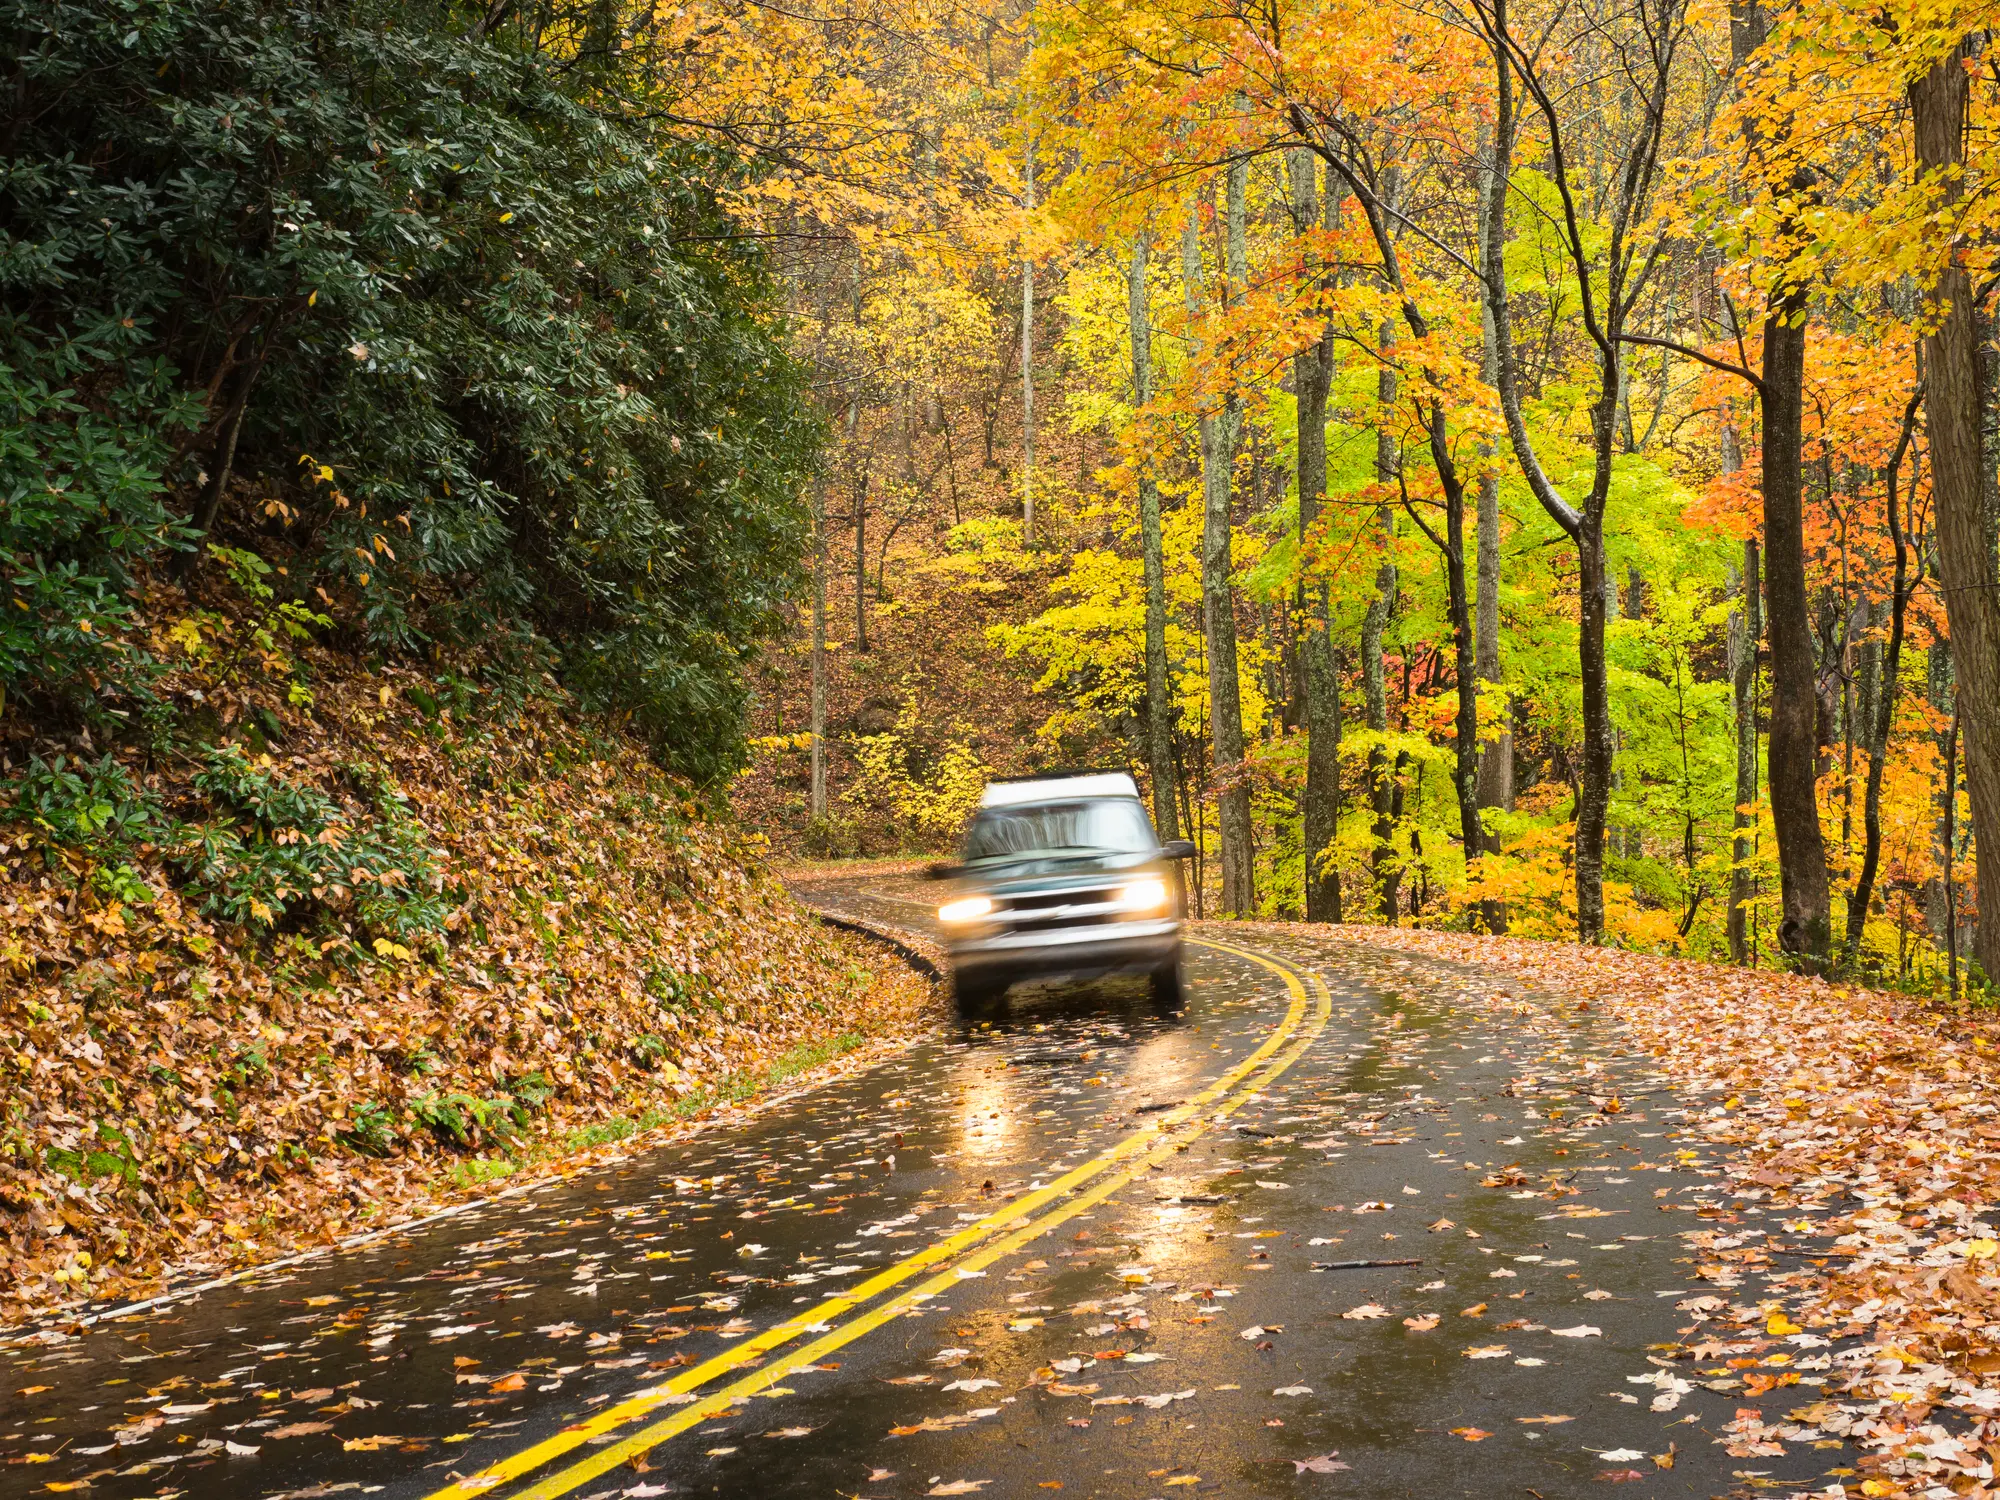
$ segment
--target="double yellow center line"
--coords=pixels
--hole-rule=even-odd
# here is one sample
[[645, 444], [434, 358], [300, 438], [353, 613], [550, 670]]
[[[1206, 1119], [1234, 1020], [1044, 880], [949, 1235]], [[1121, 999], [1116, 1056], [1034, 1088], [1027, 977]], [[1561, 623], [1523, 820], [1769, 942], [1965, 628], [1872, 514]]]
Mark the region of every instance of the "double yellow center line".
[[[812, 1308], [716, 1354], [662, 1385], [650, 1387], [509, 1457], [433, 1492], [426, 1500], [464, 1500], [514, 1482], [564, 1455], [672, 1407], [672, 1411], [518, 1492], [511, 1500], [553, 1500], [725, 1410], [736, 1401], [767, 1392], [780, 1381], [956, 1285], [961, 1273], [980, 1270], [1110, 1196], [1239, 1109], [1294, 1063], [1323, 1029], [1331, 1013], [1331, 996], [1321, 979], [1262, 954], [1209, 940], [1190, 940], [1276, 973], [1286, 986], [1290, 1002], [1285, 1016], [1261, 1044], [1192, 1099], [1155, 1117], [1113, 1146], [1054, 1180]], [[816, 1330], [820, 1336], [704, 1397], [693, 1392]], [[864, 1311], [856, 1311], [901, 1286], [906, 1289]]]

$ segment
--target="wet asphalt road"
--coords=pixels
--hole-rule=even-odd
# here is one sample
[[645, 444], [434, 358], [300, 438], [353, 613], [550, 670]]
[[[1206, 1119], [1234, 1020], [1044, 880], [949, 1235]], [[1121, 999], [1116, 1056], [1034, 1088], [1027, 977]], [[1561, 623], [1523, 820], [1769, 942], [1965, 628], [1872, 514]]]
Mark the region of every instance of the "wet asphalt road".
[[[1180, 1017], [1155, 1014], [1137, 986], [1017, 994], [1005, 1014], [970, 1030], [948, 1024], [886, 1064], [621, 1166], [87, 1333], [0, 1340], [0, 1495], [147, 1496], [759, 1496], [1513, 1496], [1702, 1496], [1821, 1489], [1849, 1455], [1804, 1441], [1775, 1456], [1731, 1456], [1724, 1427], [1751, 1405], [1776, 1424], [1827, 1381], [1825, 1341], [1803, 1333], [1686, 1353], [1704, 1295], [1756, 1306], [1782, 1296], [1785, 1260], [1741, 1284], [1701, 1282], [1686, 1233], [1789, 1236], [1753, 1202], [1721, 1201], [1715, 1163], [1675, 1128], [1707, 1099], [1678, 1097], [1596, 1017], [1525, 999], [1510, 981], [1291, 929], [1207, 929], [1190, 955], [1192, 1002]], [[876, 879], [816, 887], [816, 900], [921, 931], [922, 887]], [[1799, 1378], [1759, 1400], [1741, 1389], [1760, 1370]]]

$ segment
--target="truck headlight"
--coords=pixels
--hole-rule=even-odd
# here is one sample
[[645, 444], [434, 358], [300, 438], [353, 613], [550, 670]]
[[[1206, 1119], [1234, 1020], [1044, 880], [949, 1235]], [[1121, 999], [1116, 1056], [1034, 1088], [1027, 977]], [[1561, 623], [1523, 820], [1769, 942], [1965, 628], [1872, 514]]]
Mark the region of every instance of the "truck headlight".
[[1150, 879], [1131, 883], [1119, 889], [1113, 902], [1120, 910], [1135, 911], [1152, 911], [1163, 907], [1168, 903], [1169, 895], [1165, 881]]
[[994, 908], [993, 900], [984, 896], [972, 896], [947, 903], [938, 909], [938, 917], [943, 923], [954, 924], [970, 922], [990, 914]]

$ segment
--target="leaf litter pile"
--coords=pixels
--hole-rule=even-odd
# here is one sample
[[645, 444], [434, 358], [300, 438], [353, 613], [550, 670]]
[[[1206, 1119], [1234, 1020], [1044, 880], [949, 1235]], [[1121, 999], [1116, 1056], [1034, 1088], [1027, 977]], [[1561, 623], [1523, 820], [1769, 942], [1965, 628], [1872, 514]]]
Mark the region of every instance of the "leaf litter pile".
[[[1734, 1455], [1769, 1459], [1821, 1434], [1843, 1438], [1863, 1450], [1843, 1492], [1874, 1497], [1990, 1496], [2000, 1440], [2000, 1220], [2000, 1076], [1989, 1031], [1894, 994], [1833, 987], [1819, 980], [1572, 945], [1422, 931], [1346, 928], [1344, 936], [1504, 972], [1574, 1008], [1605, 1012], [1666, 1067], [1678, 1091], [1705, 1101], [1685, 1127], [1728, 1151], [1729, 1188], [1698, 1211], [1711, 1225], [1686, 1235], [1710, 1293], [1685, 1300], [1693, 1357], [1742, 1368], [1744, 1395], [1782, 1401], [1805, 1361], [1775, 1361], [1765, 1351], [1827, 1343], [1835, 1380], [1778, 1416], [1746, 1404], [1722, 1434]], [[1654, 1404], [1685, 1394], [1687, 1381], [1661, 1370]], [[1530, 1012], [1528, 1000], [1511, 994], [1496, 1002]]]
[[738, 835], [716, 825], [628, 739], [593, 725], [557, 694], [455, 715], [409, 674], [318, 652], [314, 704], [276, 712], [211, 691], [210, 706], [239, 736], [196, 765], [106, 760], [91, 770], [83, 820], [51, 806], [0, 823], [0, 1060], [7, 1072], [0, 1179], [0, 1311], [21, 1316], [77, 1301], [149, 1295], [168, 1277], [270, 1259], [552, 1169], [913, 1025], [928, 1001], [927, 986], [881, 950], [825, 929], [794, 904]]

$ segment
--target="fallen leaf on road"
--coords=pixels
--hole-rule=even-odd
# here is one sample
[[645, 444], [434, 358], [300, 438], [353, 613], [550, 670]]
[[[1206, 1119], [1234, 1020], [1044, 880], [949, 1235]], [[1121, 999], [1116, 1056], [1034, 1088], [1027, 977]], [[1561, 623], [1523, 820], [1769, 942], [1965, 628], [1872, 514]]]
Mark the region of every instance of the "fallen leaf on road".
[[1609, 1291], [1598, 1289], [1594, 1289], [1583, 1294], [1586, 1300], [1604, 1300], [1613, 1298], [1615, 1294]]
[[1571, 1338], [1596, 1337], [1601, 1336], [1602, 1330], [1596, 1326], [1588, 1325], [1578, 1325], [1571, 1328], [1549, 1330], [1556, 1336]]
[[1275, 1396], [1299, 1396], [1312, 1394], [1312, 1388], [1304, 1385], [1293, 1385], [1276, 1388], [1271, 1393]]
[[1475, 1427], [1468, 1426], [1450, 1429], [1451, 1434], [1460, 1437], [1469, 1442], [1479, 1442], [1491, 1436], [1491, 1432]]
[[1598, 1481], [1616, 1483], [1643, 1481], [1647, 1476], [1643, 1471], [1628, 1468], [1600, 1471], [1594, 1476]]
[[1510, 1351], [1507, 1346], [1499, 1345], [1469, 1347], [1462, 1351], [1464, 1357], [1472, 1359], [1487, 1359], [1505, 1357]]
[[1430, 1313], [1419, 1316], [1406, 1318], [1402, 1320], [1405, 1327], [1414, 1332], [1426, 1332], [1436, 1328], [1440, 1321], [1440, 1316], [1434, 1313]]
[[1487, 1311], [1488, 1303], [1480, 1302], [1461, 1310], [1459, 1315], [1463, 1317], [1481, 1317]]
[[955, 1496], [976, 1493], [992, 1481], [985, 1480], [956, 1480], [937, 1485], [925, 1492], [927, 1496]]
[[1603, 1460], [1610, 1463], [1627, 1463], [1648, 1457], [1642, 1450], [1620, 1448], [1601, 1452], [1597, 1455]]
[[1296, 1473], [1312, 1472], [1317, 1473], [1331, 1473], [1351, 1470], [1351, 1466], [1338, 1460], [1337, 1451], [1301, 1460], [1293, 1460]]
[[272, 1439], [279, 1439], [323, 1433], [331, 1430], [332, 1424], [327, 1422], [300, 1422], [279, 1427], [268, 1432], [266, 1436]]
[[1573, 1417], [1566, 1415], [1545, 1414], [1536, 1416], [1516, 1418], [1517, 1422], [1530, 1425], [1554, 1425], [1573, 1421]]
[[942, 1387], [943, 1391], [960, 1391], [972, 1393], [982, 1389], [998, 1387], [999, 1382], [989, 1378], [967, 1378], [950, 1382]]
[[1391, 1316], [1390, 1311], [1378, 1304], [1372, 1302], [1357, 1306], [1341, 1314], [1342, 1318], [1348, 1320], [1363, 1320], [1382, 1319]]
[[504, 1393], [522, 1391], [526, 1385], [526, 1378], [524, 1374], [517, 1372], [492, 1381], [488, 1387], [489, 1392], [497, 1392]]

